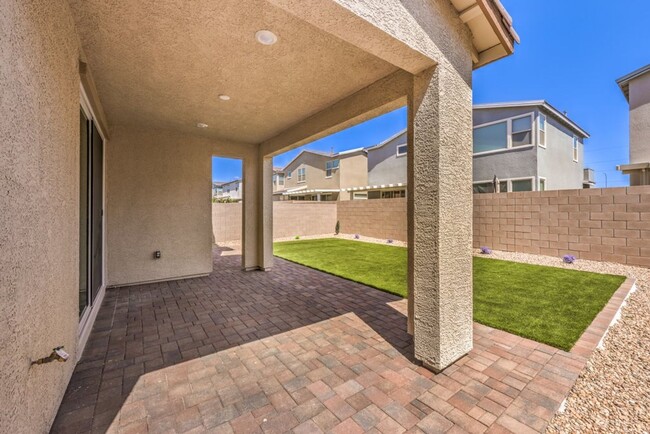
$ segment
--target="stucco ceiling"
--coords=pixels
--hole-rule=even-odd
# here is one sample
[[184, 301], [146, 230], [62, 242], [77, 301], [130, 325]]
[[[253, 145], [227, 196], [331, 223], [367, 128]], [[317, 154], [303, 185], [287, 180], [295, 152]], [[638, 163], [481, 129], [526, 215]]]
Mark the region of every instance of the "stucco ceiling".
[[[200, 122], [208, 124], [200, 133], [217, 138], [249, 143], [259, 143], [346, 96], [395, 71], [395, 67], [311, 26], [262, 0], [169, 0], [161, 1], [147, 0], [118, 2], [102, 0], [70, 0], [86, 60], [92, 73], [109, 126], [132, 124], [197, 133], [196, 123]], [[256, 41], [255, 32], [261, 29], [270, 29], [280, 38], [274, 46], [264, 46]], [[229, 94], [231, 101], [220, 101], [219, 94]]]

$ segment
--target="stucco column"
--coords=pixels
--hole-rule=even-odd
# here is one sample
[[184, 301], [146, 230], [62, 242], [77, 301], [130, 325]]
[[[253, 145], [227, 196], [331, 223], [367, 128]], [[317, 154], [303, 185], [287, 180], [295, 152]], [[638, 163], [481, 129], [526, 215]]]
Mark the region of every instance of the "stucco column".
[[414, 76], [408, 99], [408, 197], [409, 287], [409, 330], [414, 336], [415, 357], [431, 370], [440, 371], [472, 349], [472, 128], [471, 71], [460, 75], [455, 69], [441, 65]]
[[243, 169], [242, 250], [242, 268], [246, 270], [270, 269], [273, 260], [272, 251], [272, 164], [272, 158], [261, 156], [258, 150], [243, 160]]

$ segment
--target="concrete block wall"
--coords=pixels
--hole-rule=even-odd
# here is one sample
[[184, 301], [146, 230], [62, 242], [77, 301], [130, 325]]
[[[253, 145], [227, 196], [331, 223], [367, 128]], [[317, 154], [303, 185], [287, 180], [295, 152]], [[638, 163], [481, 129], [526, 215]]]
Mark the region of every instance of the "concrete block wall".
[[[334, 234], [337, 217], [337, 202], [301, 202], [283, 201], [273, 203], [274, 222], [273, 227], [273, 238], [281, 238], [311, 235]], [[217, 243], [226, 242], [240, 242], [242, 231], [242, 203], [212, 203], [213, 242]]]
[[601, 189], [591, 189], [491, 194], [474, 194], [474, 230], [473, 241], [474, 247], [486, 246], [498, 250], [557, 256], [571, 254], [583, 259], [612, 262], [639, 266], [650, 267], [650, 186]]
[[338, 217], [341, 233], [350, 234], [357, 234], [382, 239], [390, 239], [402, 241], [407, 241], [407, 203], [405, 198], [397, 198], [395, 199], [382, 199], [362, 200], [342, 201], [338, 203]]

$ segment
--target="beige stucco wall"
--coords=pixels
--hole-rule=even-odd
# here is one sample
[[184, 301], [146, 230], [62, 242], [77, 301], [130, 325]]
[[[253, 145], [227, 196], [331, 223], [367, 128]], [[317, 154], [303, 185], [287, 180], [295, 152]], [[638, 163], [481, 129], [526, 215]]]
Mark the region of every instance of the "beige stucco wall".
[[[106, 168], [107, 282], [112, 286], [205, 274], [212, 271], [211, 248], [212, 219], [211, 198], [211, 156], [216, 155], [244, 158], [244, 171], [252, 167], [257, 154], [252, 146], [238, 144], [218, 143], [203, 137], [146, 129], [131, 129], [117, 126], [113, 130], [111, 140], [106, 148]], [[254, 179], [248, 184], [245, 176], [244, 194], [253, 197], [258, 188]], [[154, 259], [153, 252], [161, 250], [161, 259]], [[250, 222], [251, 232], [255, 230], [255, 222]]]
[[344, 188], [364, 186], [368, 185], [368, 175], [367, 154], [364, 152], [360, 152], [349, 155], [344, 155], [340, 157], [340, 169], [336, 172], [339, 172], [339, 182], [340, 188]]
[[[285, 177], [285, 189], [292, 189], [305, 186], [308, 189], [334, 189], [339, 188], [339, 171], [333, 171], [332, 177], [326, 178], [325, 175], [326, 162], [334, 158], [324, 155], [316, 154], [309, 152], [303, 152], [292, 162], [285, 168], [285, 173], [292, 172], [291, 178]], [[305, 174], [306, 178], [305, 182], [298, 182], [298, 169], [305, 167]]]
[[601, 189], [590, 189], [474, 195], [474, 247], [485, 246], [499, 250], [556, 256], [570, 254], [582, 259], [612, 262], [650, 267], [650, 186]]
[[650, 162], [650, 72], [639, 77], [629, 82], [630, 134], [630, 164]]
[[[77, 356], [78, 298], [78, 241], [79, 105], [78, 44], [66, 1], [60, 0], [38, 0], [30, 2], [7, 0], [0, 5], [0, 136], [0, 292], [0, 383], [3, 389], [0, 401], [0, 433], [47, 433], [64, 393]], [[71, 354], [71, 361], [30, 367], [30, 361], [48, 355], [59, 344]]]

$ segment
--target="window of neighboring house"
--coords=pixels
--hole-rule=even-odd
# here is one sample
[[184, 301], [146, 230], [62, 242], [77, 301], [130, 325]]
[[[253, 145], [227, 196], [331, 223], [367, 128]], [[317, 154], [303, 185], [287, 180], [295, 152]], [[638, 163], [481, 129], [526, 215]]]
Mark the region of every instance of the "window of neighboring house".
[[478, 153], [487, 152], [504, 149], [507, 149], [508, 145], [507, 135], [508, 127], [507, 121], [504, 121], [490, 125], [476, 128], [473, 131], [473, 153]]
[[339, 168], [340, 161], [341, 160], [337, 159], [335, 160], [331, 160], [326, 162], [326, 177], [331, 177], [332, 175], [332, 171]]
[[287, 172], [287, 179], [291, 179], [292, 177], [292, 171], [290, 170], [288, 171]]
[[306, 179], [305, 168], [299, 168], [298, 171], [298, 177], [297, 181], [300, 182], [305, 182]]
[[402, 156], [407, 154], [407, 144], [403, 144], [405, 145], [401, 145], [397, 146], [397, 150], [396, 155], [398, 156]]
[[512, 120], [511, 126], [512, 130], [511, 138], [513, 147], [524, 146], [533, 144], [532, 137], [532, 119], [528, 114], [527, 116], [518, 118]]
[[405, 197], [405, 190], [396, 190], [392, 191], [382, 191], [381, 193], [381, 197], [382, 199], [403, 198]]
[[546, 147], [546, 116], [542, 114], [539, 114], [538, 121], [538, 145], [542, 147]]
[[366, 193], [353, 193], [353, 200], [363, 200], [368, 199], [368, 194]]
[[533, 190], [533, 186], [532, 179], [523, 179], [519, 180], [513, 180], [509, 182], [511, 182], [511, 186], [512, 192], [532, 191]]
[[[480, 182], [473, 184], [473, 193], [494, 193], [494, 186], [492, 182]], [[499, 181], [499, 192], [504, 193], [508, 191], [508, 181]]]
[[578, 162], [579, 156], [579, 141], [577, 136], [573, 136], [573, 160], [574, 162]]
[[285, 175], [283, 174], [278, 174], [278, 185], [280, 186], [284, 186], [285, 182]]
[[539, 191], [546, 191], [546, 179], [544, 178], [539, 178]]

